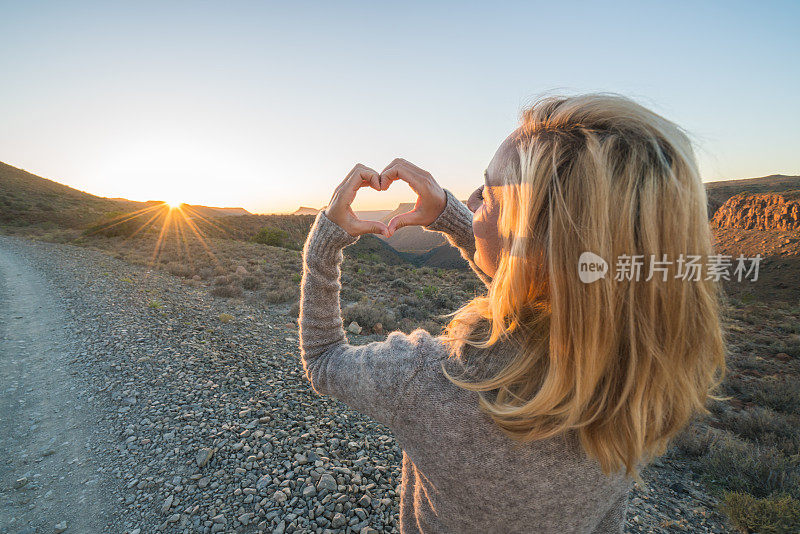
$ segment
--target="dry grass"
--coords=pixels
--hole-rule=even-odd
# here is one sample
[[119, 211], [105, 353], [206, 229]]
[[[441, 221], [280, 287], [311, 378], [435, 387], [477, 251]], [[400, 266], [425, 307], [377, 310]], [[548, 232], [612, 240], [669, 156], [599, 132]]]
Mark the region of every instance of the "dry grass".
[[736, 492], [726, 492], [723, 498], [722, 508], [733, 524], [743, 533], [787, 534], [800, 532], [800, 501], [787, 494], [778, 494], [764, 498], [756, 498], [749, 494]]
[[669, 455], [687, 460], [721, 499], [721, 509], [735, 526], [744, 532], [797, 532], [798, 500], [800, 496], [800, 340], [794, 328], [800, 321], [800, 308], [795, 303], [732, 299], [724, 312], [729, 348], [728, 371], [720, 393], [731, 398], [725, 401], [709, 403], [710, 415], [696, 420], [674, 439]]

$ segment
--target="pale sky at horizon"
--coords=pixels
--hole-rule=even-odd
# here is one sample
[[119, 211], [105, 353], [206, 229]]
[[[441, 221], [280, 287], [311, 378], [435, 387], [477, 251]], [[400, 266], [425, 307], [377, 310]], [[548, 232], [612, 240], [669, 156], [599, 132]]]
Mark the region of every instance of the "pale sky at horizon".
[[[108, 3], [0, 2], [0, 161], [100, 196], [167, 200], [218, 206], [241, 206], [256, 213], [291, 211], [301, 205], [319, 207], [327, 203], [335, 186], [357, 161], [380, 169], [398, 155], [427, 169], [461, 199], [482, 182], [482, 174], [500, 141], [515, 127], [520, 108], [542, 93], [609, 91], [629, 96], [684, 127], [694, 138], [704, 180], [737, 179], [776, 174], [800, 174], [800, 133], [799, 2], [657, 2], [427, 3], [406, 2], [398, 8], [365, 3], [312, 4], [153, 2], [118, 5]], [[387, 193], [368, 192], [358, 198], [356, 209], [388, 208], [414, 197], [406, 187], [394, 187]]]

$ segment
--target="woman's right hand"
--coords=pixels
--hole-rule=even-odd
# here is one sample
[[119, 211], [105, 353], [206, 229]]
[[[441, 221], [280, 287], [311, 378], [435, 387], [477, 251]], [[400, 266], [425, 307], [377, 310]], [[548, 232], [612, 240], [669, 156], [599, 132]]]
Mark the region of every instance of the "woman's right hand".
[[358, 163], [336, 189], [329, 204], [324, 211], [326, 217], [354, 237], [368, 233], [381, 234], [388, 237], [388, 228], [384, 223], [377, 221], [364, 221], [357, 216], [351, 206], [360, 187], [371, 187], [376, 190], [381, 191], [379, 174], [372, 169]]
[[390, 237], [399, 228], [411, 225], [427, 226], [435, 221], [446, 207], [447, 199], [445, 191], [428, 172], [401, 158], [397, 158], [384, 169], [380, 175], [380, 190], [387, 190], [394, 180], [404, 180], [418, 196], [415, 206], [411, 211], [393, 217], [388, 225], [388, 233]]

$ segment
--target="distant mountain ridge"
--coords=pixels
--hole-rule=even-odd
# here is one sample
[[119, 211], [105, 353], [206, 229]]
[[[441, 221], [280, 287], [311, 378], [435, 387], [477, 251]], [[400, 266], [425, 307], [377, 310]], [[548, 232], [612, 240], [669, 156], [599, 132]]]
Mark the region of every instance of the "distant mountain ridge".
[[194, 205], [182, 204], [181, 206], [190, 208], [190, 212], [198, 214], [205, 217], [216, 217], [239, 216], [251, 215], [253, 214], [244, 208], [236, 207], [211, 207], [200, 205]]
[[321, 210], [314, 208], [301, 206], [296, 210], [291, 214], [293, 215], [315, 215]]

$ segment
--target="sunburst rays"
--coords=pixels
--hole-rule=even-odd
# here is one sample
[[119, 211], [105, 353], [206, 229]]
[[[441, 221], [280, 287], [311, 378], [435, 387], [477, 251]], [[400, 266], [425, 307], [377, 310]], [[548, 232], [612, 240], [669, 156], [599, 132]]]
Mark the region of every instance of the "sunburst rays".
[[157, 265], [165, 248], [172, 248], [182, 259], [194, 265], [199, 259], [194, 257], [192, 251], [192, 240], [199, 244], [204, 252], [204, 256], [217, 266], [221, 265], [211, 246], [207, 231], [215, 232], [227, 236], [232, 232], [221, 222], [211, 220], [203, 215], [194, 207], [184, 204], [172, 202], [160, 202], [135, 211], [117, 216], [88, 230], [87, 235], [99, 234], [121, 236], [124, 243], [136, 236], [145, 233], [158, 232], [148, 263], [151, 268]]

